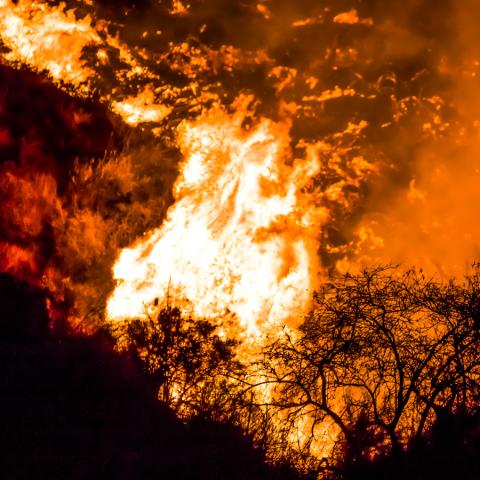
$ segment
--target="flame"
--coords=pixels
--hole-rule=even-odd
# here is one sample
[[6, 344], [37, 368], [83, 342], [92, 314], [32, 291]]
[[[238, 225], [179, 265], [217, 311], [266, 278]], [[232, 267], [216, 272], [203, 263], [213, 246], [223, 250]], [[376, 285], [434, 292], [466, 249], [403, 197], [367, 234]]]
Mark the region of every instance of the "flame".
[[188, 5], [184, 5], [181, 0], [172, 0], [172, 6], [169, 12], [173, 15], [180, 15], [184, 14], [188, 12], [189, 7]]
[[41, 2], [21, 0], [15, 4], [9, 0], [0, 0], [0, 38], [10, 50], [5, 56], [6, 60], [14, 62], [20, 60], [38, 70], [47, 70], [55, 80], [69, 83], [79, 88], [94, 72], [86, 66], [81, 57], [85, 46], [100, 43], [101, 39], [92, 25], [92, 19], [88, 15], [81, 19], [77, 19], [73, 10], [65, 10], [65, 4], [61, 3], [58, 7], [50, 7]]
[[320, 228], [327, 215], [325, 209], [315, 206], [305, 191], [309, 180], [319, 170], [319, 163], [312, 149], [306, 159], [296, 159], [290, 164], [288, 124], [262, 119], [248, 129], [241, 127], [247, 114], [245, 107], [246, 99], [242, 99], [242, 104], [232, 116], [218, 105], [193, 122], [185, 122], [179, 127], [177, 140], [184, 156], [181, 172], [174, 189], [175, 202], [161, 227], [146, 235], [133, 246], [123, 250], [114, 267], [117, 286], [107, 305], [108, 318], [118, 320], [145, 316], [146, 306], [156, 298], [171, 295], [192, 302], [195, 316], [211, 318], [233, 313], [248, 333], [255, 334], [303, 315], [308, 307], [320, 267], [317, 254]]
[[369, 18], [363, 19], [359, 18], [358, 13], [356, 9], [352, 9], [346, 12], [342, 12], [336, 15], [333, 19], [334, 23], [350, 25], [361, 23], [367, 25], [373, 25], [373, 20]]
[[[33, 171], [27, 157], [20, 171], [8, 164], [0, 170], [1, 206], [11, 212], [0, 226], [14, 233], [0, 241], [0, 270], [35, 280], [48, 289], [73, 297], [81, 314], [96, 309], [97, 321], [120, 322], [145, 315], [155, 298], [167, 296], [197, 317], [213, 318], [230, 326], [236, 318], [250, 343], [276, 333], [284, 323], [294, 327], [308, 309], [311, 295], [327, 270], [334, 272], [394, 261], [430, 265], [432, 271], [457, 272], [479, 252], [477, 184], [480, 175], [476, 159], [480, 150], [478, 86], [480, 75], [477, 23], [466, 17], [452, 55], [433, 33], [425, 34], [422, 21], [411, 21], [422, 8], [351, 8], [343, 6], [284, 7], [282, 2], [260, 1], [215, 13], [213, 23], [203, 2], [154, 2], [164, 21], [124, 27], [96, 18], [94, 1], [77, 2], [79, 10], [40, 1], [0, 0], [0, 59], [44, 73], [58, 86], [84, 96], [93, 95], [128, 124], [153, 132], [139, 160], [129, 151], [93, 164], [81, 164], [70, 180], [70, 205], [61, 195], [54, 172]], [[65, 115], [71, 129], [81, 129], [90, 123], [89, 114], [79, 109]], [[15, 134], [1, 117], [0, 149], [15, 148]], [[52, 251], [56, 261], [44, 258], [45, 226], [52, 227]], [[306, 417], [291, 438], [293, 444], [301, 443], [310, 421]], [[166, 215], [173, 178], [164, 182], [163, 171], [173, 174], [180, 171], [173, 188], [174, 201]], [[318, 433], [319, 457], [331, 443], [323, 430]], [[42, 149], [23, 140], [23, 157]], [[245, 19], [229, 18], [245, 15], [255, 28], [242, 35]], [[145, 176], [161, 178], [150, 193]], [[218, 15], [222, 15], [225, 31], [218, 27]], [[265, 390], [265, 399], [273, 398], [273, 392]]]
[[[108, 34], [108, 22], [95, 20], [88, 14], [79, 19], [75, 9], [67, 9], [65, 2], [53, 8], [42, 2], [0, 0], [0, 39], [8, 50], [0, 55], [6, 62], [25, 64], [37, 71], [45, 71], [55, 83], [63, 87], [74, 88], [76, 93], [88, 96], [95, 92], [95, 80], [97, 76], [97, 67], [110, 64], [109, 51], [115, 51], [124, 66], [115, 70], [114, 75], [120, 84], [131, 82], [139, 78], [157, 78], [154, 74], [141, 63], [141, 54], [134, 52], [115, 35]], [[137, 86], [135, 95], [128, 95], [111, 90], [100, 96], [103, 102], [110, 103], [113, 111], [121, 116], [127, 124], [134, 125], [144, 122], [160, 122], [171, 112], [171, 108], [157, 102], [151, 84]], [[85, 58], [86, 47], [96, 47], [95, 64]]]
[[112, 101], [112, 110], [123, 118], [125, 122], [131, 125], [137, 125], [144, 122], [160, 122], [171, 113], [172, 109], [164, 105], [155, 103], [154, 93], [151, 89], [147, 88], [136, 96], [125, 99], [121, 101]]

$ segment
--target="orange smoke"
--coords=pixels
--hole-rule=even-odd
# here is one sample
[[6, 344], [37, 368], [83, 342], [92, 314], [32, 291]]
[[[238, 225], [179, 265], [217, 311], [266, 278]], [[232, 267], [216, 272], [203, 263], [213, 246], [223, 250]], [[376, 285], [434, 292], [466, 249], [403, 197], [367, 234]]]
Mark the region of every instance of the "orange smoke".
[[[479, 11], [473, 2], [467, 1], [456, 7], [450, 23], [454, 26], [455, 37], [449, 46], [445, 46], [435, 68], [452, 84], [445, 97], [435, 96], [425, 99], [414, 97], [405, 100], [398, 110], [411, 110], [412, 123], [418, 123], [417, 130], [398, 140], [399, 147], [410, 152], [410, 158], [406, 158], [404, 163], [394, 167], [403, 177], [400, 185], [391, 185], [389, 190], [381, 189], [373, 199], [356, 229], [353, 252], [350, 261], [337, 263], [340, 269], [348, 269], [376, 264], [397, 263], [407, 266], [417, 265], [430, 274], [438, 274], [445, 279], [454, 276], [461, 278], [479, 258], [480, 252], [479, 204], [480, 154], [480, 53], [478, 38]], [[416, 148], [408, 150], [409, 144], [416, 142]], [[409, 163], [408, 176], [402, 169]]]

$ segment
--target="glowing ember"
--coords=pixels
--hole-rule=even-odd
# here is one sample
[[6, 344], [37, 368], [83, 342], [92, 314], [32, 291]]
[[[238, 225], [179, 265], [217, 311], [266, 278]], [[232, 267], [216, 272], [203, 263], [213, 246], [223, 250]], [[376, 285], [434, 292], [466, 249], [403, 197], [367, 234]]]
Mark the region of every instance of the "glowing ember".
[[155, 103], [154, 94], [150, 89], [146, 89], [135, 97], [131, 97], [122, 101], [117, 102], [117, 101], [112, 102], [112, 110], [119, 114], [125, 121], [127, 123], [131, 125], [136, 125], [143, 122], [159, 122], [165, 118], [171, 111], [171, 109], [163, 105]]

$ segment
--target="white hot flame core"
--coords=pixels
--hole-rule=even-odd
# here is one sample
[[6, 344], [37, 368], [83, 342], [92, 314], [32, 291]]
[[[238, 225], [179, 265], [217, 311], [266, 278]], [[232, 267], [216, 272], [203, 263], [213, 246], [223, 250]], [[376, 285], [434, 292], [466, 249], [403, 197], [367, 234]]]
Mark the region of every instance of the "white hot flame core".
[[292, 167], [285, 163], [288, 153], [288, 127], [265, 119], [246, 132], [241, 126], [245, 113], [230, 116], [217, 107], [193, 123], [183, 123], [179, 130], [179, 141], [185, 158], [180, 175], [174, 189], [175, 203], [170, 209], [162, 226], [139, 240], [135, 246], [123, 250], [114, 268], [117, 286], [108, 303], [107, 311], [109, 319], [118, 320], [144, 316], [148, 305], [157, 297], [168, 295], [192, 302], [193, 315], [207, 318], [224, 316], [228, 312], [234, 313], [248, 333], [257, 334], [269, 325], [284, 323], [304, 312], [309, 303], [318, 270], [317, 241], [323, 210], [305, 207], [307, 194], [300, 192], [318, 168], [317, 158], [310, 152], [305, 160], [294, 160]]

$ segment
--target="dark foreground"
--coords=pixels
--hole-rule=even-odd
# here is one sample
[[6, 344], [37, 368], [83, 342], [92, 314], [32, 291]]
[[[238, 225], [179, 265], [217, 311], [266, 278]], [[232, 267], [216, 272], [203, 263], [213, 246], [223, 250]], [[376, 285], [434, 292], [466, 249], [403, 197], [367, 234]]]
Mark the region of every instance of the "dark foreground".
[[103, 478], [126, 479], [279, 479], [296, 478], [288, 469], [274, 469], [264, 463], [262, 453], [252, 447], [251, 443], [234, 428], [198, 419], [185, 426], [156, 400], [154, 388], [128, 360], [113, 352], [111, 339], [101, 335], [88, 338], [50, 332], [42, 295], [4, 275], [0, 275], [0, 359], [1, 379], [0, 408], [2, 413], [1, 444], [2, 460], [0, 477], [7, 479], [59, 478], [64, 479]]

